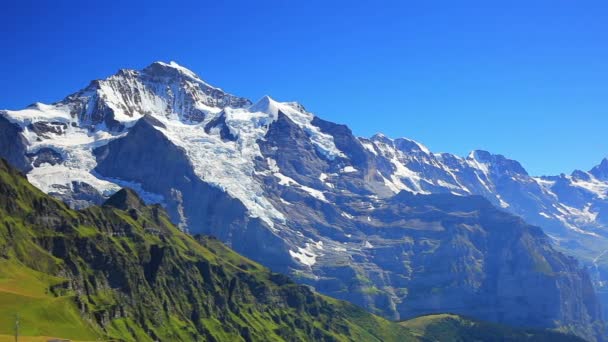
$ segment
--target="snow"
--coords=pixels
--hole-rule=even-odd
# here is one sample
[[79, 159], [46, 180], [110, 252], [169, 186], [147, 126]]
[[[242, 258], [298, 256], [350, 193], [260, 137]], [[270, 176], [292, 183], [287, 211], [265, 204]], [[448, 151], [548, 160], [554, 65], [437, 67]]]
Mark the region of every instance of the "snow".
[[279, 168], [276, 164], [276, 161], [272, 160], [271, 158], [267, 158], [268, 163], [270, 168], [273, 173], [273, 175], [279, 179], [279, 185], [286, 186], [294, 186], [299, 188], [303, 190], [313, 197], [325, 202], [329, 202], [328, 201], [322, 191], [317, 190], [303, 185], [299, 183], [293, 179], [281, 173]]
[[458, 186], [447, 182], [441, 179], [436, 179], [437, 185], [447, 188], [460, 190], [464, 187], [461, 186]]
[[[175, 144], [183, 148], [194, 166], [195, 173], [203, 180], [224, 190], [232, 196], [241, 200], [248, 210], [251, 216], [260, 218], [273, 228], [274, 221], [285, 222], [285, 218], [264, 196], [264, 191], [261, 185], [252, 176], [255, 170], [254, 158], [262, 155], [255, 141], [264, 135], [259, 116], [255, 116], [238, 109], [225, 109], [226, 123], [231, 129], [239, 128], [237, 141], [225, 141], [217, 134], [207, 134], [204, 130], [205, 122], [198, 124], [186, 124], [179, 121], [158, 117], [166, 128], [155, 127], [162, 132]], [[283, 179], [284, 183], [290, 180]]]
[[357, 172], [358, 170], [352, 166], [347, 166], [341, 169], [342, 174], [343, 173], [350, 173]]
[[262, 99], [247, 109], [251, 112], [257, 112], [264, 113], [270, 116], [272, 122], [278, 119], [278, 112], [285, 114], [291, 120], [302, 128], [308, 135], [312, 142], [320, 153], [331, 161], [337, 157], [347, 158], [335, 145], [332, 136], [321, 132], [319, 128], [313, 125], [312, 122], [314, 115], [305, 111], [299, 104], [293, 102], [281, 103], [274, 100], [268, 96], [264, 96]]
[[40, 103], [36, 103], [26, 109], [15, 111], [8, 110], [4, 111], [5, 116], [8, 120], [21, 126], [21, 127], [25, 127], [31, 123], [40, 121], [69, 123], [74, 120], [71, 116], [69, 108], [63, 105], [49, 105]]
[[115, 178], [104, 178], [104, 180], [109, 181], [120, 186], [122, 188], [129, 188], [135, 191], [146, 204], [155, 204], [157, 203], [164, 204], [164, 197], [161, 195], [153, 193], [146, 191], [140, 183], [127, 181]]
[[350, 220], [352, 220], [354, 218], [353, 215], [351, 215], [345, 212], [342, 212], [341, 215], [342, 216]]
[[313, 197], [324, 202], [329, 202], [322, 191], [317, 190], [306, 186], [300, 185], [301, 188], [308, 193]]
[[327, 181], [330, 176], [324, 173], [321, 173], [319, 177], [319, 180], [325, 184], [328, 187], [332, 189], [336, 188], [335, 187], [334, 184], [330, 183]]
[[[62, 155], [66, 162], [57, 165], [43, 164], [29, 172], [27, 176], [31, 183], [45, 192], [65, 193], [72, 189], [72, 181], [87, 183], [107, 197], [121, 188], [120, 184], [97, 177], [92, 172], [96, 165], [96, 160], [92, 153], [93, 149], [121, 136], [120, 134], [113, 134], [103, 130], [92, 132], [85, 128], [73, 127], [71, 122], [77, 122], [78, 118], [72, 117], [68, 105], [49, 105], [37, 103], [21, 111], [4, 111], [5, 115], [10, 121], [18, 124], [24, 128], [23, 135], [28, 142], [28, 152], [32, 153], [44, 148], [50, 148]], [[67, 124], [61, 135], [50, 132], [45, 134], [49, 139], [40, 139], [35, 132], [29, 130], [28, 125], [34, 122], [59, 122]]]
[[196, 80], [201, 81], [200, 79], [195, 73], [173, 61], [171, 61], [167, 63], [160, 61], [158, 61], [154, 63], [160, 65], [178, 70], [181, 73], [191, 78]]
[[366, 141], [362, 141], [360, 140], [364, 148], [366, 149], [375, 155], [378, 155], [377, 151], [375, 149], [373, 143]]
[[289, 252], [292, 258], [302, 264], [311, 267], [316, 263], [318, 257], [320, 256], [316, 250], [323, 250], [323, 245], [322, 241], [315, 243], [306, 243], [304, 248], [298, 246], [296, 251], [290, 249]]
[[496, 198], [498, 199], [499, 203], [499, 205], [503, 208], [508, 208], [510, 205], [502, 199], [502, 197], [498, 194], [496, 194]]
[[472, 151], [469, 155], [466, 161], [470, 166], [481, 171], [485, 175], [489, 174], [489, 168], [488, 164], [481, 162], [478, 160], [477, 151]]
[[424, 145], [414, 140], [407, 138], [398, 138], [409, 142], [410, 142], [416, 145], [423, 153], [427, 154], [431, 154], [430, 150]]
[[310, 252], [306, 249], [300, 247], [299, 246], [297, 251], [294, 251], [290, 249], [289, 252], [292, 258], [301, 263], [308, 266], [313, 266], [316, 262], [317, 255], [314, 254]]
[[596, 233], [587, 231], [578, 227], [578, 224], [584, 224], [595, 221], [597, 214], [590, 211], [590, 205], [588, 205], [582, 210], [565, 205], [561, 203], [553, 206], [563, 215], [556, 215], [556, 218], [560, 220], [566, 227], [578, 233], [588, 235], [599, 237]]
[[[71, 182], [82, 182], [88, 184], [105, 196], [109, 196], [124, 187], [129, 187], [137, 191], [146, 203], [162, 203], [164, 200], [162, 196], [145, 191], [140, 184], [116, 179], [107, 179], [96, 174], [92, 171], [97, 165], [93, 152], [95, 148], [106, 144], [112, 140], [121, 137], [125, 134], [116, 134], [101, 130], [90, 132], [87, 128], [73, 127], [70, 122], [76, 122], [78, 118], [72, 118], [66, 105], [47, 105], [39, 103], [21, 111], [6, 111], [8, 119], [24, 127], [23, 135], [29, 143], [28, 152], [33, 153], [43, 148], [50, 148], [62, 155], [65, 163], [53, 165], [46, 163], [32, 169], [27, 176], [29, 181], [44, 192], [65, 194], [74, 189]], [[27, 127], [32, 122], [60, 122], [68, 124], [61, 135], [50, 132], [45, 134], [50, 139], [38, 139], [38, 136]]]
[[296, 181], [289, 177], [284, 175], [279, 172], [275, 172], [273, 175], [279, 179], [279, 185], [288, 186], [293, 185], [291, 184], [300, 185]]
[[[394, 192], [397, 193], [402, 190], [406, 190], [415, 193], [428, 194], [429, 192], [423, 189], [420, 184], [422, 177], [417, 173], [407, 168], [404, 161], [407, 159], [402, 151], [398, 150], [382, 141], [376, 141], [373, 142], [382, 155], [389, 159], [395, 170], [390, 176], [390, 180], [379, 173], [381, 175], [386, 186]], [[414, 185], [414, 189], [403, 182], [403, 178], [408, 180]]]
[[590, 181], [585, 181], [580, 179], [576, 179], [569, 177], [572, 183], [572, 185], [586, 190], [594, 194], [601, 199], [606, 199], [608, 195], [608, 182], [603, 182], [599, 180], [592, 176]]
[[27, 176], [28, 180], [35, 186], [44, 192], [49, 193], [53, 192], [65, 194], [68, 189], [72, 189], [72, 181], [87, 183], [104, 195], [109, 196], [119, 190], [120, 186], [112, 182], [100, 179], [83, 169], [73, 168], [62, 165], [56, 165], [44, 164], [39, 167], [33, 169]]

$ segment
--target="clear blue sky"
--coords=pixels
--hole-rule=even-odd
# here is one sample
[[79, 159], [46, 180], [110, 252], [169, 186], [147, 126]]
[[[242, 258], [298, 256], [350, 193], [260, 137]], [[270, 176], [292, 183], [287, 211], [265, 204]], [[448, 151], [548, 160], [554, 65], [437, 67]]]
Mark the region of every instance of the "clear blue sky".
[[117, 1], [19, 1], [4, 1], [0, 16], [0, 108], [17, 109], [36, 101], [53, 102], [85, 86], [92, 79], [106, 77], [121, 68], [141, 68], [156, 60], [174, 60], [198, 73], [205, 80], [228, 91], [255, 100], [266, 94], [283, 101], [296, 100], [323, 118], [349, 125], [358, 136], [369, 136], [379, 131], [393, 137], [406, 136], [424, 143], [432, 150], [466, 155], [471, 149], [484, 149], [520, 160], [532, 174], [554, 174], [592, 167], [608, 154], [608, 1], [386, 1], [367, 2], [347, 1], [150, 1], [125, 5]]

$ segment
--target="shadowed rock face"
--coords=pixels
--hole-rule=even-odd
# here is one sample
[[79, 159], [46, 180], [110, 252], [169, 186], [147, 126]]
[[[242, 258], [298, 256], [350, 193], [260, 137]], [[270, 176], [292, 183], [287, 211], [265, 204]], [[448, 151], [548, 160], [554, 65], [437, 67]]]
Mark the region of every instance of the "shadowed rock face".
[[[460, 312], [465, 315], [521, 326], [541, 327], [555, 324], [555, 319], [572, 322], [579, 327], [591, 327], [602, 319], [599, 307], [588, 273], [573, 259], [555, 251], [551, 246], [549, 239], [539, 228], [527, 225], [519, 218], [498, 210], [481, 197], [468, 198], [451, 195], [413, 195], [405, 192], [388, 200], [379, 200], [370, 204], [376, 208], [363, 207], [363, 198], [350, 198], [341, 208], [350, 207], [351, 220], [329, 210], [316, 214], [315, 219], [301, 223], [301, 230], [313, 233], [308, 227], [313, 226], [319, 235], [330, 236], [342, 244], [330, 246], [326, 241], [322, 254], [312, 268], [319, 279], [300, 279], [328, 295], [347, 300], [393, 318], [407, 319], [428, 312]], [[597, 326], [580, 334], [587, 337], [597, 335], [601, 328]], [[561, 300], [565, 294], [578, 304]], [[349, 252], [334, 252], [341, 247], [345, 247]], [[298, 217], [312, 217], [312, 213], [307, 212]], [[297, 208], [302, 211], [303, 205], [296, 203]]]
[[61, 200], [66, 203], [72, 208], [77, 209], [83, 209], [92, 205], [93, 204], [102, 204], [107, 198], [96, 189], [87, 183], [75, 181], [66, 186], [57, 185], [57, 192], [49, 192], [50, 195]]
[[[8, 111], [4, 114], [23, 125], [3, 124], [2, 129], [23, 141], [15, 148], [0, 139], [0, 153], [19, 161], [31, 147], [34, 180], [58, 179], [49, 192], [79, 208], [88, 201], [99, 203], [125, 182], [143, 196], [151, 195], [166, 208], [172, 221], [188, 232], [214, 235], [239, 252], [277, 271], [288, 273], [324, 293], [356, 303], [369, 310], [395, 319], [448, 311], [499, 322], [536, 327], [564, 328], [593, 339], [602, 321], [589, 276], [576, 262], [555, 250], [550, 239], [538, 229], [495, 207], [529, 218], [534, 224], [547, 223], [550, 234], [564, 239], [560, 247], [579, 252], [594, 243], [567, 225], [575, 218], [567, 217], [557, 208], [586, 205], [590, 192], [581, 190], [577, 179], [589, 182], [601, 178], [603, 168], [554, 179], [531, 178], [519, 163], [484, 151], [475, 151], [465, 158], [444, 154], [435, 154], [411, 139], [390, 139], [380, 134], [368, 139], [354, 137], [348, 127], [316, 118], [297, 103], [279, 103], [267, 97], [249, 108], [250, 102], [210, 86], [188, 71], [174, 65], [157, 63], [141, 71], [124, 70], [105, 80], [95, 81], [87, 88], [52, 106], [39, 105], [34, 113], [48, 119], [29, 122], [22, 113]], [[606, 220], [608, 209], [599, 198], [589, 210], [599, 213], [594, 222]], [[77, 169], [80, 180], [62, 179], [61, 174]], [[61, 158], [39, 147], [52, 147]], [[155, 263], [150, 264], [149, 277], [154, 277]], [[71, 138], [80, 144], [64, 146]], [[25, 158], [24, 171], [32, 167]], [[604, 270], [598, 262], [598, 274]]]
[[30, 159], [33, 166], [38, 167], [45, 163], [53, 165], [59, 164], [64, 161], [62, 155], [54, 150], [50, 148], [42, 148], [34, 153], [28, 153], [27, 155]]
[[19, 126], [10, 122], [0, 114], [0, 156], [6, 159], [10, 163], [23, 172], [29, 172], [32, 168], [28, 159], [26, 156], [27, 150], [27, 142], [21, 134], [22, 130]]

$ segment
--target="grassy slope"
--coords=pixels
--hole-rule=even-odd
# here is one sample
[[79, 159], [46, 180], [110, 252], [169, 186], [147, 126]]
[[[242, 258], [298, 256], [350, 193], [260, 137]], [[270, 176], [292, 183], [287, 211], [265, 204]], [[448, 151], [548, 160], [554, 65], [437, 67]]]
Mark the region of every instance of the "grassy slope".
[[415, 336], [431, 341], [437, 341], [470, 342], [474, 341], [485, 342], [506, 342], [533, 341], [540, 342], [544, 341], [553, 342], [569, 341], [576, 342], [578, 341], [583, 342], [580, 338], [555, 332], [533, 330], [517, 329], [498, 324], [477, 321], [465, 318], [461, 316], [450, 314], [439, 314], [419, 317], [399, 323], [403, 326], [411, 330]]
[[50, 294], [48, 289], [62, 280], [33, 270], [12, 260], [0, 260], [0, 310], [0, 333], [11, 333], [15, 320], [15, 315], [19, 314], [20, 328], [20, 334], [28, 336], [50, 335], [61, 336], [70, 336], [77, 339], [90, 340], [96, 339], [99, 335], [88, 323], [82, 320], [80, 313], [75, 306], [71, 296], [56, 297]]
[[207, 238], [195, 239], [177, 230], [160, 208], [140, 206], [139, 200], [127, 191], [119, 202], [128, 204], [127, 211], [108, 206], [95, 207], [79, 212], [73, 211], [34, 188], [22, 175], [0, 160], [0, 340], [11, 340], [15, 313], [20, 316], [22, 340], [44, 340], [43, 335], [79, 340], [116, 339], [128, 341], [151, 341], [155, 339], [176, 341], [219, 340], [309, 341], [313, 340], [356, 341], [406, 341], [414, 339], [406, 328], [367, 313], [349, 304], [321, 296], [236, 254], [216, 240]]

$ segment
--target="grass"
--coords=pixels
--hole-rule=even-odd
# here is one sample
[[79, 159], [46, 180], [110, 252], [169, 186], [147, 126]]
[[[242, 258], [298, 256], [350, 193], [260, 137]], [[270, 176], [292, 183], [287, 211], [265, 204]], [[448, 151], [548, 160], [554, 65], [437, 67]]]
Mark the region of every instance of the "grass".
[[[62, 283], [63, 279], [38, 272], [28, 268], [16, 262], [5, 260], [0, 260], [0, 334], [11, 335], [14, 331], [15, 315], [19, 316], [21, 334], [31, 337], [33, 342], [37, 336], [59, 336], [76, 340], [96, 340], [99, 336], [96, 330], [83, 320], [71, 296], [56, 297], [49, 293], [49, 288], [54, 285]], [[20, 340], [26, 342], [25, 338]]]

